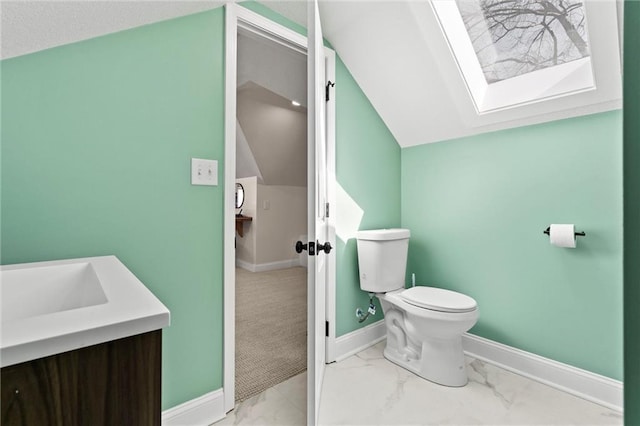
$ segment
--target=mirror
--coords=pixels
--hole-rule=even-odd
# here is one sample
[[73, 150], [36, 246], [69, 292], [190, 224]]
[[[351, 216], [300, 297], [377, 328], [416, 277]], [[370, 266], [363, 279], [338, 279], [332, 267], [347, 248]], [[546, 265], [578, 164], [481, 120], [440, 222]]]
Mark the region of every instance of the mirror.
[[235, 207], [236, 209], [241, 208], [244, 203], [244, 189], [242, 184], [238, 183], [236, 183], [235, 198]]

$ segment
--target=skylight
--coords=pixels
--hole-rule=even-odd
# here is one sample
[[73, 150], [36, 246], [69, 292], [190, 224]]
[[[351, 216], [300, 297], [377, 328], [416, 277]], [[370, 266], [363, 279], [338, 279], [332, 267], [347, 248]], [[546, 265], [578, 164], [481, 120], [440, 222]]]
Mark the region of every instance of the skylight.
[[432, 0], [434, 9], [464, 78], [478, 113], [484, 113], [575, 93], [595, 89], [592, 70], [585, 9], [581, 0], [455, 0]]

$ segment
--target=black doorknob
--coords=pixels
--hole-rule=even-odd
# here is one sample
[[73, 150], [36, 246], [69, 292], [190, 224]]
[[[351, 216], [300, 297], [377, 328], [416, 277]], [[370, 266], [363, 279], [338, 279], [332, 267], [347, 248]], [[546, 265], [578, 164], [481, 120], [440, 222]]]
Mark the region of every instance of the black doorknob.
[[295, 247], [295, 249], [297, 253], [301, 253], [303, 250], [307, 250], [307, 244], [303, 244], [302, 241], [297, 241]]
[[318, 241], [317, 246], [318, 253], [319, 252], [323, 251], [326, 253], [324, 254], [329, 254], [332, 249], [330, 242], [325, 242], [325, 244], [320, 244]]

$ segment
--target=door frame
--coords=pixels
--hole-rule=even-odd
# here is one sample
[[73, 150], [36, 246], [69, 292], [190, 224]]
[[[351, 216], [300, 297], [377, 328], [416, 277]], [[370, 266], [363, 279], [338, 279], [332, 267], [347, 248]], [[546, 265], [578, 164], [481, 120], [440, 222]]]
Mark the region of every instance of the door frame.
[[[236, 149], [237, 36], [239, 28], [249, 30], [261, 36], [307, 54], [307, 37], [274, 22], [235, 3], [226, 3], [225, 8], [225, 144], [224, 167], [224, 255], [223, 264], [224, 272], [223, 295], [223, 388], [225, 413], [231, 411], [235, 405], [235, 211]], [[327, 108], [327, 194], [330, 206], [329, 225], [329, 240], [334, 248], [336, 245], [335, 224], [336, 218], [335, 139], [335, 103], [331, 102]], [[335, 345], [335, 296], [336, 258], [335, 254], [327, 258], [328, 262], [325, 318], [329, 321], [329, 335], [327, 339], [327, 353], [332, 352]], [[327, 59], [327, 79], [335, 83], [335, 52], [325, 46], [325, 52]], [[314, 188], [315, 182], [307, 182], [307, 188]], [[335, 90], [331, 94], [335, 99]], [[309, 216], [316, 212], [307, 212]]]

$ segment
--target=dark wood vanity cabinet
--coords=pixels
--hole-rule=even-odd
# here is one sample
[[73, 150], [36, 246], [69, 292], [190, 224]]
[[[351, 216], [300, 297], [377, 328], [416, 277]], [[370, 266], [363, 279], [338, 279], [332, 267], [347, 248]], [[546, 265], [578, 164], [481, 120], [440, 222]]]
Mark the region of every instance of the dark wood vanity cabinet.
[[2, 368], [1, 373], [1, 426], [20, 425], [24, 426], [85, 425], [95, 426], [108, 425], [161, 425], [161, 330], [149, 332]]

